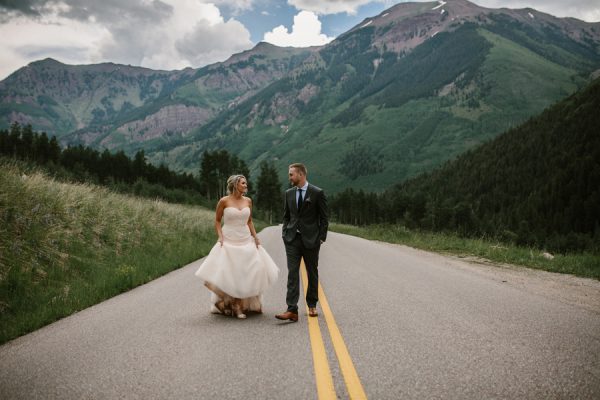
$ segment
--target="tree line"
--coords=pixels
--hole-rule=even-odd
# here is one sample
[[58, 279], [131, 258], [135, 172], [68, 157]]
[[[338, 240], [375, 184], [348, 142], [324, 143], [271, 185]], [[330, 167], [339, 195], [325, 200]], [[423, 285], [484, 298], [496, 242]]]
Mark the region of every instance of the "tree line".
[[100, 151], [83, 145], [61, 148], [55, 136], [49, 139], [45, 132], [35, 132], [30, 125], [22, 126], [15, 122], [8, 130], [0, 130], [0, 156], [21, 160], [41, 166], [55, 177], [80, 182], [85, 182], [107, 186], [117, 191], [179, 203], [198, 204], [212, 207], [218, 198], [226, 195], [226, 181], [229, 176], [235, 174], [244, 174], [249, 181], [249, 196], [255, 196], [255, 205], [260, 213], [270, 219], [277, 218], [281, 215], [282, 201], [281, 185], [272, 162], [263, 162], [260, 166], [260, 173], [255, 191], [250, 180], [249, 168], [243, 160], [225, 150], [206, 151], [202, 154], [198, 174], [175, 172], [163, 164], [156, 166], [148, 162], [143, 150], [137, 151], [132, 159], [122, 151], [112, 153], [107, 150]]

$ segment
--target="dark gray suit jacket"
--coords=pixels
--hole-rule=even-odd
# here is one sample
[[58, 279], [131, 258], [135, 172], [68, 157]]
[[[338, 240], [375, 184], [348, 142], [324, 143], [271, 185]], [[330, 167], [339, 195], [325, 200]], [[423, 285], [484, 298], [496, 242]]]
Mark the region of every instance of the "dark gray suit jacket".
[[296, 236], [298, 231], [301, 233], [303, 243], [306, 248], [313, 248], [319, 246], [321, 241], [325, 241], [328, 229], [328, 208], [326, 196], [323, 190], [309, 183], [303, 202], [302, 208], [298, 210], [296, 199], [297, 188], [295, 187], [288, 189], [285, 194], [284, 215], [283, 219], [282, 236], [285, 242], [292, 242]]

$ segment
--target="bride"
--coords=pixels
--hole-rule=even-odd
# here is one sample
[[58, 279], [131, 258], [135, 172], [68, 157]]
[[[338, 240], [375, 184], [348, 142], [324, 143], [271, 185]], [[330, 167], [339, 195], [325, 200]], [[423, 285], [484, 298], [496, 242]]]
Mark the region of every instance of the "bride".
[[[227, 183], [228, 195], [220, 199], [216, 209], [215, 228], [218, 235], [218, 241], [195, 274], [204, 281], [205, 286], [211, 291], [211, 312], [245, 318], [247, 312], [253, 312], [262, 313], [262, 293], [277, 280], [279, 269], [261, 245], [251, 218], [252, 200], [244, 195], [247, 191], [247, 179], [242, 175], [233, 175], [228, 178]], [[220, 226], [223, 218], [224, 224]]]

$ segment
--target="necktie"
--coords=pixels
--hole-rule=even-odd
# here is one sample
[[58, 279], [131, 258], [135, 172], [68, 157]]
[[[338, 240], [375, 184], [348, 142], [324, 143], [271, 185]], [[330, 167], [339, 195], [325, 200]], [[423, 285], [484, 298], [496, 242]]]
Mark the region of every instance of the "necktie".
[[302, 189], [298, 189], [299, 194], [298, 201], [298, 209], [300, 210], [302, 206], [303, 202]]

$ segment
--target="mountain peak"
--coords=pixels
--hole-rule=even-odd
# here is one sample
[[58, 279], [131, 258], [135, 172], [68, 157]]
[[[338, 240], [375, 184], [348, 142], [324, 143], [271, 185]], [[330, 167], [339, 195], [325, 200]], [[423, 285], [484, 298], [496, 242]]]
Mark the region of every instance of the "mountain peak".
[[222, 65], [226, 66], [250, 59], [253, 56], [261, 56], [279, 58], [283, 56], [291, 56], [297, 54], [316, 51], [321, 46], [316, 46], [303, 48], [289, 47], [280, 47], [267, 42], [261, 41], [252, 48], [233, 55], [222, 63], [217, 63], [214, 65]]
[[467, 0], [439, 0], [430, 2], [409, 2], [397, 4], [373, 17], [365, 19], [349, 31], [337, 38], [342, 39], [367, 28], [376, 31], [373, 43], [375, 47], [382, 48], [384, 44], [388, 50], [400, 53], [414, 48], [441, 32], [452, 31], [462, 24], [469, 22], [484, 25], [504, 16], [522, 24], [530, 26], [537, 30], [550, 28], [558, 29], [576, 41], [583, 42], [590, 39], [595, 41], [600, 39], [600, 23], [589, 23], [572, 18], [559, 18], [530, 8], [516, 9], [503, 8], [495, 9], [482, 7]]
[[370, 27], [379, 32], [373, 44], [377, 47], [381, 47], [385, 43], [388, 50], [400, 52], [414, 48], [440, 32], [450, 30], [461, 22], [477, 20], [480, 16], [488, 13], [493, 10], [479, 6], [467, 0], [440, 0], [429, 2], [409, 2], [397, 4], [375, 16], [364, 20], [345, 34], [339, 37], [341, 38], [365, 28]]
[[67, 64], [62, 63], [57, 60], [49, 57], [41, 60], [34, 61], [28, 64], [28, 66], [64, 66]]

